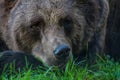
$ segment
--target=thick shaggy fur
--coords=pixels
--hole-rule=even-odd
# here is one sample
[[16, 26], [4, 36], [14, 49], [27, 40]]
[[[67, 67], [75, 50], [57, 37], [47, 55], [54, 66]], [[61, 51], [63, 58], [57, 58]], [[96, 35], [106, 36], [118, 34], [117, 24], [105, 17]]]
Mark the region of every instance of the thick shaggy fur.
[[0, 28], [1, 36], [5, 43], [7, 44], [8, 48], [14, 51], [21, 51], [33, 54], [34, 56], [39, 58], [44, 64], [51, 65], [55, 65], [59, 66], [64, 64], [72, 57], [70, 56], [65, 60], [59, 60], [54, 56], [53, 52], [55, 48], [59, 45], [63, 44], [67, 44], [71, 49], [71, 53], [74, 53], [71, 55], [74, 55], [81, 58], [81, 56], [82, 52], [87, 51], [89, 57], [91, 61], [96, 58], [95, 57], [96, 53], [101, 53], [104, 46], [104, 42], [106, 30], [106, 23], [109, 10], [108, 4], [106, 0], [1, 0], [0, 3]]
[[[13, 67], [13, 70], [19, 71], [21, 69], [27, 69], [25, 68], [31, 69], [29, 68], [34, 69], [38, 68], [38, 66], [44, 67], [43, 66], [43, 64], [33, 56], [30, 54], [25, 53], [21, 52], [7, 51], [5, 51], [1, 53], [0, 56], [0, 74], [2, 74], [2, 72], [6, 72], [9, 73], [10, 72], [10, 68]], [[45, 70], [45, 67], [44, 68]]]

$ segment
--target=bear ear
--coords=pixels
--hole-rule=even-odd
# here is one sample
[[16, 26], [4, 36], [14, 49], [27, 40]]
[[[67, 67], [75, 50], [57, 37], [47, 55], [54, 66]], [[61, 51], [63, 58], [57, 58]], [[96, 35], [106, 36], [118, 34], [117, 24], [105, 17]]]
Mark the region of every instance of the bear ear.
[[6, 8], [6, 10], [11, 10], [15, 5], [18, 0], [4, 0]]

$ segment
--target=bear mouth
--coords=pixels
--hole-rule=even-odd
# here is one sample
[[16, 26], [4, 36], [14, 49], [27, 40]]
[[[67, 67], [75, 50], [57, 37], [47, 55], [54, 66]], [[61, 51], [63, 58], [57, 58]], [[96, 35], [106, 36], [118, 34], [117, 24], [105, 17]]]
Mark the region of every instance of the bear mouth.
[[70, 60], [70, 57], [67, 58], [63, 60], [59, 60], [58, 63], [57, 61], [55, 66], [58, 66], [58, 68], [63, 69], [65, 68], [67, 64]]
[[69, 61], [67, 59], [66, 61], [58, 65], [59, 68], [61, 69], [65, 69], [67, 65], [67, 64]]

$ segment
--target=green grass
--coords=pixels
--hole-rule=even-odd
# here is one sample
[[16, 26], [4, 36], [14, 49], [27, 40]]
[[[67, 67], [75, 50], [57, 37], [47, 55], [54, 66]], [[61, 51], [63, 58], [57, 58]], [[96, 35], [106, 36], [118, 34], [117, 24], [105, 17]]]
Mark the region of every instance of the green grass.
[[[66, 67], [65, 71], [60, 70], [56, 68], [50, 67], [49, 69], [45, 70], [39, 69], [39, 68], [36, 70], [32, 70], [30, 69], [26, 71], [22, 71], [22, 73], [16, 73], [12, 74], [12, 71], [8, 77], [4, 72], [0, 78], [0, 80], [120, 80], [120, 63], [118, 62], [113, 62], [115, 61], [111, 60], [107, 57], [106, 59], [101, 59], [103, 58], [98, 57], [97, 63], [89, 67], [87, 65], [83, 66], [77, 65], [79, 64], [74, 64], [74, 62], [69, 62]], [[82, 63], [84, 62], [80, 62], [80, 64]]]

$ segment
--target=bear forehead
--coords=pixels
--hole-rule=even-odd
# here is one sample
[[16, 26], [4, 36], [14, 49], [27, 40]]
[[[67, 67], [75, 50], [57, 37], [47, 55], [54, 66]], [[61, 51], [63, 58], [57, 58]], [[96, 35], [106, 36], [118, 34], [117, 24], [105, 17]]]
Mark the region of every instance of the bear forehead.
[[59, 8], [66, 7], [71, 7], [73, 3], [73, 0], [22, 0], [20, 1], [21, 3], [27, 5], [25, 4], [33, 6], [34, 5], [35, 5], [40, 8], [45, 8], [50, 10], [51, 9]]
[[48, 19], [44, 21], [52, 20], [48, 22], [51, 22], [52, 23], [57, 21], [60, 17], [66, 17], [66, 15], [74, 13], [74, 11], [72, 11], [76, 9], [73, 9], [73, 5], [72, 0], [19, 0], [17, 5], [16, 5], [12, 11], [14, 13], [11, 15], [15, 16], [19, 16], [21, 15], [26, 16], [24, 17], [28, 20], [26, 21], [30, 21], [36, 19], [37, 17], [41, 17], [45, 19]]
[[39, 11], [41, 14], [46, 15], [46, 13], [50, 13], [48, 14], [54, 13], [55, 16], [55, 14], [59, 16], [60, 14], [65, 15], [63, 14], [69, 12], [70, 13], [73, 9], [72, 10], [73, 6], [73, 1], [71, 0], [18, 0], [18, 4], [14, 7], [15, 13], [17, 9], [17, 14], [23, 12], [29, 14], [35, 12], [33, 13], [37, 13]]

